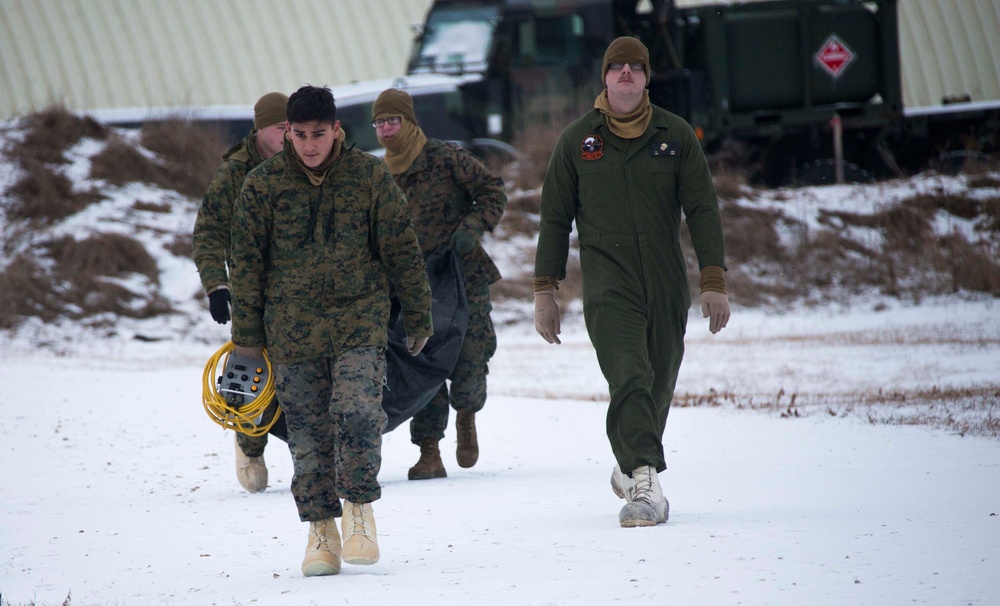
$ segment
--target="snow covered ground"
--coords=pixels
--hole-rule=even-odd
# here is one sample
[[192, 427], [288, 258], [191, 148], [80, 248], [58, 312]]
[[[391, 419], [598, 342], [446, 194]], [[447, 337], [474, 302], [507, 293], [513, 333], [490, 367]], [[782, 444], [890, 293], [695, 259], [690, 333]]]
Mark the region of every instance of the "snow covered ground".
[[[57, 236], [123, 233], [140, 240], [160, 268], [158, 283], [145, 278], [126, 282], [141, 302], [162, 296], [176, 313], [140, 320], [107, 315], [44, 324], [34, 319], [0, 335], [0, 606], [446, 604], [602, 605], [611, 603], [875, 605], [993, 605], [1000, 592], [1000, 300], [986, 296], [925, 297], [918, 305], [889, 298], [835, 298], [841, 303], [754, 311], [735, 304], [730, 326], [713, 337], [694, 307], [689, 324], [686, 355], [665, 437], [668, 467], [660, 478], [672, 506], [668, 524], [646, 529], [621, 529], [608, 479], [614, 462], [603, 430], [607, 392], [575, 304], [567, 306], [562, 346], [546, 345], [532, 330], [529, 303], [498, 303], [499, 349], [491, 364], [489, 402], [477, 418], [482, 456], [474, 469], [457, 468], [451, 429], [442, 448], [449, 478], [422, 482], [405, 480], [418, 455], [405, 426], [385, 435], [382, 472], [383, 498], [374, 505], [383, 559], [373, 567], [345, 566], [340, 576], [304, 579], [300, 572], [307, 526], [298, 521], [290, 491], [291, 463], [286, 446], [277, 440], [267, 447], [270, 487], [256, 496], [243, 492], [234, 477], [233, 436], [211, 422], [201, 407], [201, 376], [206, 361], [228, 338], [228, 329], [211, 322], [192, 261], [174, 251], [192, 229], [199, 201], [142, 184], [113, 185], [89, 179], [90, 158], [104, 145], [85, 140], [66, 153], [69, 164], [59, 169], [79, 191], [100, 191], [103, 198], [45, 230], [0, 224], [1, 268], [17, 254], [35, 255]], [[823, 208], [866, 213], [918, 191], [949, 192], [963, 180], [932, 176], [866, 187], [844, 186], [767, 193], [744, 202], [778, 210], [811, 226]], [[528, 273], [534, 239], [515, 236], [487, 244], [507, 277]], [[20, 178], [16, 162], [0, 157], [0, 192]], [[978, 234], [976, 224], [948, 216], [939, 230]]]
[[[768, 313], [736, 308], [730, 327], [715, 337], [693, 313], [678, 393], [730, 392], [734, 399], [720, 406], [675, 407], [664, 436], [669, 468], [660, 477], [672, 506], [670, 522], [651, 529], [620, 529], [608, 477], [614, 462], [604, 434], [605, 388], [578, 314], [568, 314], [562, 346], [546, 345], [525, 322], [501, 327], [499, 351], [491, 366], [490, 401], [477, 418], [482, 452], [478, 466], [464, 471], [455, 464], [452, 430], [442, 445], [448, 479], [408, 482], [405, 473], [418, 457], [404, 426], [386, 435], [382, 470], [383, 498], [374, 505], [383, 559], [371, 567], [345, 565], [340, 576], [306, 579], [299, 573], [307, 526], [298, 521], [290, 491], [291, 461], [284, 444], [273, 439], [266, 452], [271, 484], [264, 494], [243, 493], [233, 471], [233, 435], [210, 422], [199, 404], [203, 364], [226, 337], [221, 326], [202, 335], [218, 343], [112, 341], [64, 356], [7, 342], [0, 359], [0, 457], [0, 598], [4, 604], [140, 605], [467, 604], [607, 604], [619, 602], [698, 604], [996, 604], [1000, 584], [1000, 441], [926, 426], [872, 425], [863, 414], [834, 415], [807, 402], [821, 394], [839, 402], [884, 384], [910, 390], [1000, 385], [1000, 302], [942, 300], [913, 307]], [[774, 397], [799, 393], [801, 416], [782, 417], [785, 406], [761, 409], [731, 404]]]

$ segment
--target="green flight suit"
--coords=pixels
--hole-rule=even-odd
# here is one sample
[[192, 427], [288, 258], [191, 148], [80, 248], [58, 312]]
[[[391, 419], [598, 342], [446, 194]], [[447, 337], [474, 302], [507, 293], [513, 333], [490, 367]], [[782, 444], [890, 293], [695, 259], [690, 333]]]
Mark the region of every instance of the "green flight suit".
[[600, 111], [593, 110], [571, 124], [560, 136], [549, 164], [542, 191], [540, 230], [535, 262], [535, 275], [564, 279], [571, 229], [575, 220], [580, 243], [585, 322], [611, 393], [606, 429], [616, 461], [626, 473], [646, 464], [665, 470], [662, 437], [683, 353], [687, 316], [691, 301], [685, 264], [680, 244], [680, 223], [682, 209], [690, 232], [700, 267], [724, 266], [724, 243], [719, 209], [705, 155], [691, 127], [680, 118], [653, 105], [651, 122], [642, 136], [627, 141], [610, 132]]

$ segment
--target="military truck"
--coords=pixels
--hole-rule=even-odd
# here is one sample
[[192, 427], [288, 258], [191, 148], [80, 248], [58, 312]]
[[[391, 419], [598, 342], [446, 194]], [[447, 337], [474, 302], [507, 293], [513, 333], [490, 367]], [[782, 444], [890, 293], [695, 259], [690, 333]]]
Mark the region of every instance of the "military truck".
[[897, 0], [782, 0], [680, 7], [671, 0], [435, 0], [416, 36], [408, 68], [409, 76], [448, 75], [461, 79], [462, 115], [459, 119], [472, 137], [508, 141], [547, 122], [562, 121], [590, 107], [601, 87], [600, 68], [604, 50], [613, 38], [629, 34], [642, 40], [651, 52], [650, 100], [690, 121], [713, 161], [739, 164], [755, 179], [772, 184], [792, 182], [827, 182], [838, 177], [860, 180], [871, 174], [886, 176], [917, 170], [942, 150], [968, 149], [970, 132], [978, 139], [972, 147], [992, 152], [996, 149], [999, 108], [910, 118], [905, 115], [901, 90]]

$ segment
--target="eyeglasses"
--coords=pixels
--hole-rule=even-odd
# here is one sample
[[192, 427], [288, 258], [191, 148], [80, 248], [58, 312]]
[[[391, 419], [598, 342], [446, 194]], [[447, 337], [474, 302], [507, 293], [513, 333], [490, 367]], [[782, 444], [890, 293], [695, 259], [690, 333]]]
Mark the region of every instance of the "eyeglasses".
[[372, 122], [372, 126], [375, 128], [379, 128], [387, 123], [394, 126], [401, 123], [401, 116], [391, 116], [384, 119], [377, 119]]
[[[644, 71], [644, 63], [629, 63], [630, 71]], [[626, 65], [623, 63], [612, 63], [608, 65], [610, 71], [620, 71]]]

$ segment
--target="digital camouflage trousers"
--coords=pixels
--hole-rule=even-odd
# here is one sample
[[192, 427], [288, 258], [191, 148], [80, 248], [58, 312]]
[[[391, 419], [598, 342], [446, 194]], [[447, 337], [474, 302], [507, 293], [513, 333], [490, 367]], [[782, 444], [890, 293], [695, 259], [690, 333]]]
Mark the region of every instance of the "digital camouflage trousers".
[[382, 392], [386, 371], [384, 350], [376, 347], [366, 347], [346, 351], [334, 358], [324, 357], [295, 363], [275, 365], [276, 389], [287, 423], [289, 448], [292, 455], [294, 470], [291, 489], [301, 521], [316, 521], [343, 515], [340, 498], [356, 503], [369, 503], [380, 498], [381, 490], [377, 478], [381, 465], [382, 434], [387, 418], [381, 406]]

